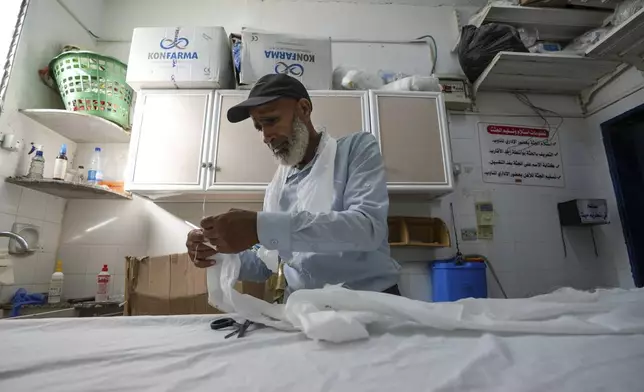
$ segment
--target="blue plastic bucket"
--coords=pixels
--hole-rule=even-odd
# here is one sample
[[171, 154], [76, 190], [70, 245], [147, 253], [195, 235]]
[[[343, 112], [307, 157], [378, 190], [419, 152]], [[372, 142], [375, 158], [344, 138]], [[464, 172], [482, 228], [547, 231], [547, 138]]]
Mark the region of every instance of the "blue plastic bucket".
[[435, 302], [443, 302], [454, 301], [465, 298], [487, 298], [486, 267], [484, 262], [465, 262], [459, 265], [455, 263], [454, 259], [447, 260], [436, 260], [431, 267], [432, 293], [432, 300]]

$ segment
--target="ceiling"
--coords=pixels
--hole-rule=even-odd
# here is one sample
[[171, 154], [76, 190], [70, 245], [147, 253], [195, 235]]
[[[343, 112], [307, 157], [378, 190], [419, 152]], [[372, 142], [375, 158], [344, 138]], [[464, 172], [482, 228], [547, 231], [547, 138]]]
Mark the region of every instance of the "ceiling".
[[[432, 7], [441, 6], [470, 6], [481, 7], [488, 3], [488, 0], [242, 0], [245, 4], [252, 3], [290, 2], [306, 2], [329, 3], [345, 3], [362, 4], [385, 5], [400, 5], [423, 6], [428, 6]], [[86, 0], [58, 0], [58, 1], [78, 3], [88, 2]], [[92, 0], [95, 3], [106, 1], [112, 1], [110, 0]], [[129, 0], [135, 2], [136, 0]], [[211, 1], [216, 2], [216, 0], [212, 0]]]
[[310, 2], [333, 3], [333, 2], [340, 3], [369, 4], [380, 4], [384, 5], [389, 4], [405, 5], [426, 6], [482, 6], [486, 4], [488, 0], [260, 0], [264, 2], [279, 1], [297, 1]]

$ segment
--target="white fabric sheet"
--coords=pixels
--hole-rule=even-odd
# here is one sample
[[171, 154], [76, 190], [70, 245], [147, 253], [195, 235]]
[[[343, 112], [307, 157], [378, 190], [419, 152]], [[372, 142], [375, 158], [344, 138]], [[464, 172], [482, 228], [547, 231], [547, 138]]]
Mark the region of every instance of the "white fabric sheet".
[[408, 325], [387, 330], [371, 329], [371, 339], [340, 344], [317, 342], [299, 333], [289, 333], [267, 328], [251, 331], [242, 339], [224, 339], [225, 331], [213, 331], [208, 327], [214, 316], [136, 317], [0, 321], [0, 391], [86, 392], [91, 391], [241, 391], [245, 392], [334, 391], [535, 391], [641, 391], [644, 365], [644, 334], [594, 336], [514, 334], [467, 331], [427, 330]]
[[[219, 263], [215, 266], [221, 285], [214, 285], [209, 280], [209, 290], [212, 299], [214, 291], [220, 291], [218, 295], [228, 306], [225, 310], [238, 312], [241, 318], [248, 319], [285, 331], [300, 330], [312, 339], [334, 342], [345, 342], [369, 337], [369, 326], [386, 326], [393, 323], [410, 322], [429, 329], [455, 330], [459, 329], [495, 332], [554, 334], [607, 334], [644, 333], [644, 289], [624, 290], [618, 289], [583, 292], [570, 289], [562, 289], [553, 293], [526, 299], [490, 299], [480, 300], [470, 299], [445, 303], [429, 303], [381, 293], [349, 290], [338, 286], [328, 286], [323, 289], [309, 290], [299, 290], [290, 295], [285, 305], [270, 304], [232, 290], [240, 265], [232, 261]], [[229, 290], [218, 290], [225, 286]]]

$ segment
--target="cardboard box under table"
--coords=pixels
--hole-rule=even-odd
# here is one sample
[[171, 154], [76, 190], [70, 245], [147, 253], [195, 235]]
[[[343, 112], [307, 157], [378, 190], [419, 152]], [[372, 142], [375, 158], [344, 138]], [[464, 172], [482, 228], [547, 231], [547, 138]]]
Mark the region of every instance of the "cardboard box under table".
[[[194, 266], [187, 253], [142, 258], [132, 257], [126, 257], [126, 272], [125, 315], [167, 315], [190, 314], [214, 314], [222, 312], [208, 304], [208, 293], [206, 279], [206, 270]], [[241, 292], [262, 299], [266, 298], [265, 283], [245, 282], [238, 282], [236, 289]]]

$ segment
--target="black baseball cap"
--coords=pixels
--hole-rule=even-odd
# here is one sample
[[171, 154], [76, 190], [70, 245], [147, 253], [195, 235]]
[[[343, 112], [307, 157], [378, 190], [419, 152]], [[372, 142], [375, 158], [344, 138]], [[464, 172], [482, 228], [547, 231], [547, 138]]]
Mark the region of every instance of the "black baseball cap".
[[250, 117], [249, 110], [252, 108], [263, 105], [281, 98], [292, 98], [298, 100], [304, 98], [310, 101], [310, 97], [304, 85], [298, 80], [285, 74], [269, 74], [260, 78], [251, 89], [248, 99], [230, 108], [227, 113], [228, 120], [232, 123], [236, 123], [244, 120]]

